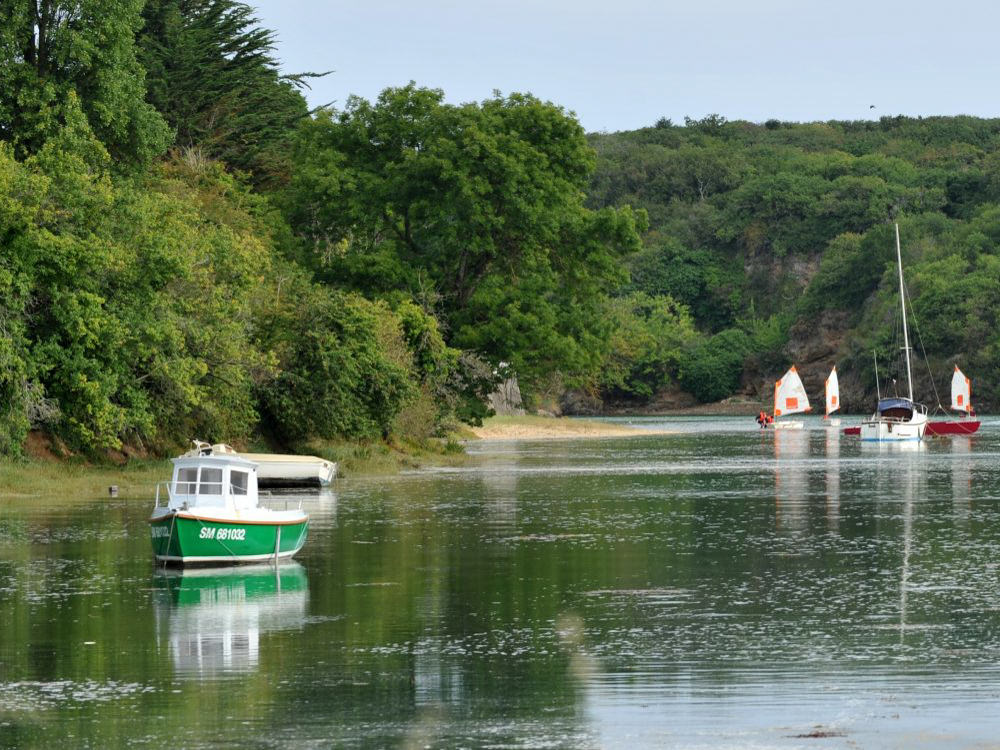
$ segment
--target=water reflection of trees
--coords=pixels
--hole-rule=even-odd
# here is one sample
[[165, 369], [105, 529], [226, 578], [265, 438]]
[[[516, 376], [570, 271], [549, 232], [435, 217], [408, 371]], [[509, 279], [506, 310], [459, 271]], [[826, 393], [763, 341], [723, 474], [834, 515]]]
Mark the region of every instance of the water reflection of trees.
[[810, 432], [804, 429], [780, 429], [774, 431], [775, 499], [776, 526], [780, 529], [792, 532], [801, 532], [808, 524], [808, 474], [807, 461], [809, 457], [810, 441]]
[[[781, 686], [832, 666], [849, 672], [909, 659], [966, 662], [962, 649], [981, 656], [997, 643], [996, 586], [990, 559], [1000, 533], [982, 489], [994, 474], [973, 464], [960, 444], [936, 444], [926, 454], [872, 453], [830, 431], [789, 452], [766, 437], [677, 437], [633, 466], [609, 450], [605, 466], [513, 464], [505, 472], [408, 475], [349, 483], [298, 558], [310, 576], [308, 599], [288, 613], [287, 626], [269, 627], [266, 615], [232, 614], [255, 597], [227, 588], [190, 615], [152, 591], [144, 513], [98, 508], [104, 515], [51, 521], [61, 563], [42, 560], [33, 524], [0, 566], [18, 593], [0, 599], [0, 634], [6, 642], [30, 643], [4, 663], [14, 676], [48, 674], [52, 679], [120, 675], [157, 684], [158, 692], [135, 701], [146, 715], [170, 715], [194, 730], [223, 715], [277, 726], [289, 744], [300, 738], [373, 746], [482, 744], [485, 736], [498, 745], [595, 746], [587, 721], [605, 722], [649, 688], [690, 696], [700, 690], [736, 696], [756, 685]], [[108, 704], [100, 713], [108, 746], [130, 726], [120, 705]], [[122, 644], [97, 651], [51, 645], [86, 641]], [[788, 459], [790, 473], [797, 481], [775, 485], [775, 467]], [[245, 631], [227, 647], [199, 635]], [[79, 580], [102, 597], [56, 595], [76, 591]], [[121, 515], [131, 533], [111, 535]], [[132, 597], [106, 595], [121, 583]], [[50, 599], [29, 600], [39, 590]]]

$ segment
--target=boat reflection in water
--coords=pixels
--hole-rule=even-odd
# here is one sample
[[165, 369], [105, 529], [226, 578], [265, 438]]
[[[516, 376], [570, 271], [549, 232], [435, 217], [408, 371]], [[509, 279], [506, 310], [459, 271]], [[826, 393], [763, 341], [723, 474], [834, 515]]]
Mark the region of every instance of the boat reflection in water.
[[808, 463], [810, 451], [810, 435], [808, 430], [775, 430], [774, 437], [775, 477], [775, 501], [776, 523], [778, 528], [788, 531], [801, 531], [808, 525]]
[[880, 454], [887, 456], [891, 456], [899, 454], [913, 454], [924, 453], [927, 445], [922, 441], [911, 440], [913, 441], [900, 441], [896, 442], [886, 441], [862, 441], [860, 444], [861, 453], [865, 455]]
[[972, 501], [972, 461], [971, 450], [972, 437], [956, 435], [950, 438], [952, 457], [952, 496], [955, 521], [962, 528], [968, 528], [971, 513]]
[[261, 633], [301, 628], [307, 615], [308, 582], [305, 570], [299, 563], [287, 562], [279, 565], [267, 564], [229, 568], [173, 569], [157, 569], [154, 579], [154, 604], [158, 644], [166, 640], [174, 667], [178, 673], [196, 674], [208, 679], [228, 673], [254, 671], [258, 664]]
[[825, 441], [826, 460], [825, 477], [825, 483], [826, 517], [828, 530], [835, 532], [839, 531], [840, 511], [840, 464], [839, 459], [841, 434], [839, 430], [826, 430]]

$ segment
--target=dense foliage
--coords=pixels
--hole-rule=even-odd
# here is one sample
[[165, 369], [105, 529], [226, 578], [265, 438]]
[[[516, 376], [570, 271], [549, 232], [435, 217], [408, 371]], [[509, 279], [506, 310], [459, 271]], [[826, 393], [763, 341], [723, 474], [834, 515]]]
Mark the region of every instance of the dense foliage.
[[197, 148], [208, 156], [249, 174], [256, 184], [288, 179], [288, 154], [293, 133], [299, 122], [307, 116], [306, 104], [298, 89], [315, 73], [281, 76], [272, 53], [275, 42], [274, 33], [260, 27], [251, 6], [232, 0], [147, 0], [142, 11], [143, 27], [138, 39], [138, 57], [146, 69], [147, 97], [175, 131], [175, 143], [182, 148]]
[[[684, 389], [709, 402], [741, 391], [766, 397], [770, 382], [794, 359], [810, 384], [818, 386], [835, 363], [853, 391], [842, 394], [849, 405], [867, 409], [875, 384], [871, 351], [880, 351], [884, 377], [898, 377], [898, 286], [894, 272], [893, 222], [900, 222], [908, 290], [914, 312], [918, 352], [922, 346], [942, 388], [954, 362], [959, 362], [977, 381], [980, 406], [993, 407], [997, 394], [988, 377], [1000, 364], [995, 318], [996, 219], [1000, 210], [1000, 121], [961, 117], [797, 124], [732, 122], [712, 116], [676, 126], [665, 120], [639, 131], [589, 136], [600, 157], [587, 202], [594, 208], [627, 205], [646, 210], [651, 220], [643, 251], [629, 258], [632, 291], [668, 296], [688, 306], [702, 338], [690, 346], [674, 372]], [[923, 366], [917, 368], [920, 396], [935, 403], [933, 382]]]
[[582, 203], [595, 158], [577, 121], [558, 107], [518, 93], [464, 106], [446, 105], [441, 92], [411, 86], [387, 90], [375, 105], [353, 98], [344, 110], [310, 115], [298, 88], [310, 74], [282, 77], [272, 56], [274, 33], [259, 27], [251, 7], [234, 0], [90, 0], [69, 4], [53, 0], [0, 1], [0, 295], [0, 452], [18, 453], [31, 429], [42, 430], [71, 451], [171, 450], [190, 437], [239, 442], [263, 437], [289, 446], [311, 440], [425, 439], [486, 415], [485, 397], [500, 376], [513, 372], [533, 381], [593, 382], [609, 349], [608, 295], [627, 279], [619, 259], [637, 250], [642, 219], [627, 209], [588, 210]]
[[557, 107], [526, 95], [496, 96], [479, 104], [448, 105], [441, 91], [410, 86], [386, 90], [374, 104], [353, 97], [343, 112], [324, 111], [302, 129], [296, 150], [294, 174], [287, 199], [292, 226], [309, 244], [305, 261], [328, 283], [368, 293], [403, 292], [432, 302], [441, 313], [452, 344], [510, 364], [529, 383], [557, 370], [574, 379], [588, 377], [598, 369], [608, 333], [600, 301], [626, 279], [619, 258], [640, 248], [637, 230], [643, 220], [626, 208], [591, 211], [583, 207], [583, 192], [593, 165], [593, 154], [578, 123]]
[[0, 139], [13, 145], [17, 157], [29, 156], [68, 125], [75, 106], [81, 106], [94, 133], [120, 168], [147, 164], [167, 147], [169, 136], [163, 117], [145, 100], [144, 71], [136, 59], [134, 38], [141, 25], [142, 0], [89, 0], [80, 3], [63, 0], [3, 0], [0, 4]]
[[[728, 122], [719, 117], [587, 137], [571, 113], [527, 94], [495, 95], [478, 103], [447, 104], [443, 92], [412, 84], [310, 113], [299, 89], [309, 74], [282, 76], [273, 57], [274, 33], [258, 25], [251, 7], [235, 0], [0, 0], [0, 453], [19, 453], [33, 428], [74, 452], [171, 451], [190, 437], [231, 441], [268, 440], [289, 446], [317, 440], [425, 440], [486, 415], [485, 397], [500, 378], [516, 374], [527, 402], [553, 407], [567, 388], [635, 408], [672, 392], [712, 401], [737, 393], [766, 393], [774, 376], [793, 361], [813, 384], [838, 363], [846, 403], [860, 405], [874, 387], [872, 350], [892, 378], [898, 319], [891, 224], [900, 222], [916, 340], [942, 378], [956, 360], [975, 377], [979, 406], [996, 407], [1000, 394], [987, 376], [999, 367], [1000, 121], [964, 117], [799, 124]], [[926, 395], [932, 380], [918, 371]]]

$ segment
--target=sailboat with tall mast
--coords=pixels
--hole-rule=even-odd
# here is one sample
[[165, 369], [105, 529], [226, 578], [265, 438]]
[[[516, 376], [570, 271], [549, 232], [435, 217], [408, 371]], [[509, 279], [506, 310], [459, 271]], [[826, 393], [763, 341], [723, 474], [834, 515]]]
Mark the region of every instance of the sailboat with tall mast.
[[862, 441], [873, 442], [910, 442], [922, 440], [927, 424], [927, 407], [913, 401], [913, 392], [910, 353], [906, 314], [905, 290], [903, 276], [898, 223], [895, 228], [899, 286], [904, 344], [903, 348], [907, 375], [907, 397], [892, 396], [878, 399], [876, 412], [869, 418], [863, 422], [860, 428], [860, 437]]

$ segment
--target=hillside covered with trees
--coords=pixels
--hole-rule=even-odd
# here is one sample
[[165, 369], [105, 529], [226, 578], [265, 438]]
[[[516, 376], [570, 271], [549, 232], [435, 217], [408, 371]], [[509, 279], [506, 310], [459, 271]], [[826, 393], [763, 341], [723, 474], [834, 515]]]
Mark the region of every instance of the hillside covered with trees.
[[[944, 403], [953, 364], [957, 363], [974, 378], [974, 399], [983, 410], [997, 408], [1000, 343], [997, 322], [1000, 270], [1000, 121], [963, 117], [924, 118], [886, 117], [876, 121], [793, 124], [734, 122], [713, 116], [679, 126], [665, 120], [639, 131], [589, 136], [599, 156], [587, 201], [593, 209], [626, 204], [649, 214], [643, 250], [625, 261], [631, 275], [623, 300], [650, 300], [685, 310], [698, 334], [674, 349], [674, 357], [649, 383], [639, 370], [604, 386], [605, 396], [645, 397], [669, 382], [708, 403], [740, 392], [768, 402], [773, 380], [794, 361], [811, 393], [821, 394], [823, 378], [837, 364], [845, 406], [863, 412], [871, 408], [875, 392], [874, 351], [878, 355], [883, 390], [905, 375], [899, 370], [899, 310], [893, 223], [899, 221], [914, 339], [917, 356], [915, 395], [935, 407], [935, 385]], [[624, 360], [636, 353], [623, 344]]]
[[477, 103], [449, 104], [443, 92], [411, 84], [311, 112], [301, 91], [319, 71], [283, 76], [273, 55], [274, 33], [259, 26], [251, 6], [231, 0], [0, 0], [0, 454], [20, 454], [32, 429], [86, 455], [124, 449], [169, 454], [191, 437], [238, 443], [261, 440], [291, 448], [315, 440], [425, 442], [486, 414], [484, 398], [502, 378], [516, 374], [529, 407], [651, 409], [658, 404], [759, 394], [793, 360], [815, 388], [834, 362], [840, 367], [846, 404], [865, 409], [874, 386], [870, 352], [894, 359], [891, 222], [901, 222], [910, 292], [923, 345], [941, 382], [955, 361], [975, 378], [979, 405], [994, 408], [1000, 395], [989, 379], [1000, 357], [997, 328], [1000, 219], [1000, 121], [961, 117], [801, 124], [728, 122], [716, 116], [625, 133], [586, 135], [572, 113], [525, 93], [498, 94]]

